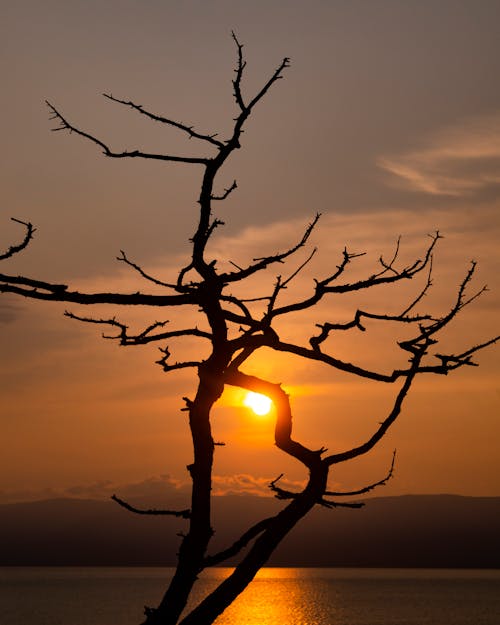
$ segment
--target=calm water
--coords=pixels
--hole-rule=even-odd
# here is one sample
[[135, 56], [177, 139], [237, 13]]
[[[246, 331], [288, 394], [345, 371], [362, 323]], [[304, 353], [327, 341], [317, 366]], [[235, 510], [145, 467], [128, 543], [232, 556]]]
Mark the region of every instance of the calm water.
[[[254, 582], [217, 621], [217, 625], [498, 625], [500, 621], [500, 571], [474, 570], [371, 569], [318, 569], [268, 568], [262, 570]], [[0, 625], [138, 625], [141, 621], [143, 605], [156, 604], [173, 569], [145, 568], [84, 568], [0, 567]], [[200, 593], [204, 593], [229, 573], [230, 569], [211, 569], [205, 573], [200, 581]]]

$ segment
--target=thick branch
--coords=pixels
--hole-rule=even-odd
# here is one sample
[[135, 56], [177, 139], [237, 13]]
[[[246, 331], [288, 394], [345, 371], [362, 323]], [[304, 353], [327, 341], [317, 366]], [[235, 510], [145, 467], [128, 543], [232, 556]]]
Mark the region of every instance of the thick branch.
[[314, 349], [310, 349], [293, 344], [280, 341], [275, 341], [268, 345], [277, 351], [291, 353], [304, 358], [324, 363], [342, 371], [360, 376], [372, 380], [390, 383], [402, 376], [408, 375], [408, 369], [396, 370], [389, 374], [385, 374], [360, 367], [352, 363], [343, 361], [339, 359]]
[[227, 369], [224, 376], [224, 382], [231, 385], [264, 394], [271, 398], [274, 403], [276, 410], [275, 440], [277, 447], [286, 453], [294, 457], [308, 467], [316, 465], [320, 459], [320, 455], [323, 450], [314, 451], [309, 449], [291, 438], [292, 430], [292, 414], [288, 395], [284, 391], [279, 384], [274, 384], [254, 376], [245, 374], [235, 368], [233, 363], [233, 366]]
[[67, 285], [61, 284], [54, 284], [21, 276], [12, 276], [0, 273], [0, 292], [9, 292], [29, 298], [49, 301], [66, 302], [86, 305], [97, 304], [104, 304], [156, 306], [177, 306], [197, 303], [192, 295], [185, 294], [173, 295], [154, 295], [137, 292], [133, 293], [81, 293], [77, 291], [69, 291]]
[[[271, 482], [269, 486], [274, 493], [276, 498], [282, 500], [294, 500], [299, 498], [302, 494], [289, 491], [281, 488], [276, 485], [283, 475], [282, 473], [281, 475]], [[360, 508], [364, 506], [364, 503], [342, 503], [330, 501], [321, 496], [318, 499], [316, 503], [327, 508], [341, 507], [354, 508]]]
[[52, 112], [51, 119], [59, 121], [59, 127], [53, 129], [54, 131], [65, 130], [72, 132], [87, 139], [102, 148], [103, 152], [107, 157], [118, 158], [139, 158], [178, 162], [200, 164], [207, 164], [210, 159], [197, 157], [189, 157], [161, 154], [148, 153], [137, 150], [130, 151], [116, 152], [112, 151], [103, 141], [90, 134], [79, 129], [68, 122], [62, 115], [50, 102], [46, 101], [47, 105]]
[[225, 301], [232, 304], [238, 308], [242, 311], [244, 316], [242, 317], [238, 315], [231, 311], [223, 310], [225, 317], [228, 321], [232, 321], [238, 323], [252, 326], [257, 325], [257, 321], [253, 318], [249, 309], [245, 304], [245, 300], [241, 300], [241, 299], [231, 295], [221, 295], [221, 301]]
[[[280, 340], [276, 332], [269, 327], [261, 333], [253, 334], [261, 329], [260, 323], [251, 324], [247, 318], [224, 310], [226, 318], [243, 325], [250, 325], [251, 329], [240, 337], [231, 341], [232, 348], [235, 352], [241, 349], [245, 350], [242, 356], [237, 356], [233, 362], [237, 367], [255, 351], [262, 347], [267, 347], [273, 350], [294, 354], [302, 358], [323, 363], [336, 369], [368, 379], [387, 383], [391, 383], [412, 374], [412, 367], [396, 369], [389, 373], [384, 373], [359, 366], [351, 362], [347, 362], [323, 352], [316, 348], [310, 349], [305, 347]], [[435, 355], [441, 361], [439, 365], [419, 364], [418, 373], [426, 373], [445, 374], [452, 370], [465, 365], [471, 365], [471, 355], [497, 342], [500, 337], [494, 337], [459, 354]], [[423, 342], [430, 346], [438, 341], [430, 338], [434, 332], [444, 327], [441, 319], [427, 327], [421, 326], [418, 334], [411, 339], [398, 343], [401, 348], [413, 354], [420, 353]], [[445, 318], [448, 323], [459, 310], [455, 305], [453, 315], [448, 314]], [[312, 337], [317, 339], [323, 337], [323, 333], [318, 337]]]
[[399, 415], [405, 398], [419, 370], [420, 362], [425, 353], [426, 345], [423, 345], [418, 352], [413, 357], [410, 369], [400, 390], [397, 395], [392, 409], [387, 417], [381, 423], [379, 427], [369, 440], [363, 444], [347, 451], [331, 455], [324, 458], [324, 462], [330, 465], [337, 464], [365, 454], [371, 450], [383, 437], [389, 428], [395, 421]]
[[204, 567], [216, 566], [236, 555], [247, 546], [250, 541], [267, 529], [275, 517], [270, 517], [260, 521], [247, 530], [244, 534], [229, 547], [219, 553], [206, 557], [204, 563]]
[[302, 518], [316, 505], [324, 492], [327, 478], [327, 467], [321, 462], [311, 468], [308, 484], [305, 489], [269, 522], [269, 526], [258, 536], [241, 561], [224, 581], [213, 591], [189, 614], [181, 620], [181, 625], [208, 625], [214, 622], [216, 618], [247, 586], [261, 567], [264, 566], [270, 556], [283, 539], [296, 524]]

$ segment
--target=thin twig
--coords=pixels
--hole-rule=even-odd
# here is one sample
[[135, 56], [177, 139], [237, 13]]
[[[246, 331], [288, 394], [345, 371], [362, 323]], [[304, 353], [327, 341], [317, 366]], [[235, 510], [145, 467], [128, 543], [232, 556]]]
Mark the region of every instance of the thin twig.
[[199, 133], [193, 130], [193, 126], [188, 126], [182, 123], [151, 113], [144, 109], [142, 105], [135, 104], [134, 102], [120, 99], [115, 97], [111, 94], [102, 93], [102, 95], [106, 98], [116, 103], [118, 103], [131, 108], [150, 119], [166, 124], [181, 130], [188, 134], [190, 138], [194, 138], [206, 141], [220, 148], [225, 145], [214, 137], [217, 135], [211, 135]]
[[174, 516], [186, 519], [189, 519], [191, 515], [191, 511], [187, 509], [179, 511], [168, 510], [154, 509], [140, 509], [133, 506], [113, 494], [111, 498], [122, 507], [133, 513], [141, 515], [151, 515], [170, 516]]
[[8, 258], [21, 251], [27, 247], [33, 237], [33, 234], [36, 230], [31, 223], [22, 221], [15, 218], [11, 218], [11, 220], [24, 226], [25, 226], [26, 230], [24, 239], [19, 244], [10, 246], [6, 252], [0, 255], [0, 261]]

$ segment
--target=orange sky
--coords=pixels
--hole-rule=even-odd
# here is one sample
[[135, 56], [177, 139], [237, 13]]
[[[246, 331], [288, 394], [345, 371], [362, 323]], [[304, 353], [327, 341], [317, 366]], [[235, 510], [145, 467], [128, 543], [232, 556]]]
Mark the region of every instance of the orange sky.
[[[18, 240], [21, 233], [9, 216], [32, 221], [38, 228], [33, 244], [22, 255], [4, 262], [1, 271], [66, 282], [82, 289], [131, 290], [138, 280], [115, 258], [120, 249], [153, 273], [170, 280], [190, 253], [187, 240], [195, 228], [199, 167], [104, 159], [95, 147], [64, 133], [51, 133], [43, 99], [52, 100], [75, 125], [92, 131], [119, 149], [145, 148], [194, 155], [200, 146], [142, 121], [99, 96], [105, 90], [205, 131], [226, 134], [235, 111], [230, 91], [235, 49], [228, 33], [234, 28], [244, 43], [248, 64], [245, 91], [250, 94], [286, 55], [293, 65], [255, 112], [243, 137], [243, 147], [225, 169], [220, 188], [237, 178], [238, 190], [217, 210], [226, 223], [211, 243], [214, 257], [239, 263], [293, 244], [316, 211], [324, 213], [310, 244], [320, 250], [286, 296], [304, 294], [339, 261], [342, 248], [368, 252], [362, 267], [373, 267], [381, 253], [388, 257], [399, 234], [405, 259], [425, 248], [428, 233], [439, 229], [445, 236], [436, 254], [434, 288], [426, 303], [435, 311], [445, 311], [472, 258], [480, 263], [475, 286], [489, 285], [491, 291], [465, 311], [445, 340], [456, 350], [498, 334], [499, 287], [500, 89], [498, 82], [498, 4], [465, 2], [416, 3], [386, 2], [234, 2], [138, 3], [130, 1], [37, 3], [33, 0], [5, 9], [0, 36], [6, 97], [0, 122], [3, 144], [0, 193], [1, 249]], [[112, 485], [163, 483], [165, 474], [183, 484], [191, 456], [182, 396], [191, 394], [196, 380], [194, 369], [166, 375], [155, 364], [156, 348], [124, 348], [100, 339], [100, 329], [62, 318], [63, 306], [24, 302], [3, 295], [0, 301], [0, 501], [66, 493], [78, 486], [83, 494], [106, 494]], [[478, 355], [479, 368], [466, 368], [450, 376], [418, 379], [400, 420], [370, 457], [344, 465], [334, 477], [337, 487], [351, 488], [384, 477], [394, 448], [398, 450], [396, 476], [382, 494], [419, 493], [500, 494], [500, 360], [494, 348]], [[285, 385], [292, 395], [295, 433], [308, 444], [341, 450], [368, 437], [388, 409], [395, 389], [353, 379], [320, 365], [262, 353], [249, 368]], [[216, 451], [216, 491], [265, 491], [266, 482], [282, 473], [291, 481], [303, 480], [302, 468], [272, 446], [272, 418], [254, 418], [235, 392], [228, 390], [214, 414], [215, 438], [227, 443]], [[335, 352], [385, 371], [392, 368], [394, 351], [382, 333], [369, 338], [355, 334], [338, 340]], [[328, 301], [325, 306], [282, 322], [282, 336], [305, 343], [317, 323], [346, 317], [359, 302]], [[391, 291], [378, 291], [369, 301], [376, 310], [401, 309]], [[197, 342], [170, 344], [176, 359], [196, 354]], [[157, 311], [123, 311], [123, 317], [140, 324], [156, 318]], [[276, 276], [273, 271], [252, 284], [255, 294], [267, 293]], [[307, 255], [306, 251], [289, 265], [290, 274]], [[410, 294], [406, 287], [400, 304], [403, 308]]]

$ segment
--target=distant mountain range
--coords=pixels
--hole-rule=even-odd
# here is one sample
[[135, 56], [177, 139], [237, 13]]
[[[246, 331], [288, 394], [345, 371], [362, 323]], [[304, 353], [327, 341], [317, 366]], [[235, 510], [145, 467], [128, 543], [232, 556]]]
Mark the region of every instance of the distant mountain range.
[[[447, 495], [412, 495], [368, 499], [364, 508], [358, 510], [339, 508], [331, 510], [318, 507], [295, 528], [275, 553], [268, 564], [277, 566], [404, 567], [441, 567], [500, 568], [500, 497], [466, 497]], [[186, 528], [186, 521], [168, 517], [138, 516], [120, 508], [115, 502], [77, 499], [56, 499], [35, 502], [0, 505], [0, 565], [145, 566], [170, 566], [175, 564], [180, 539], [178, 534]], [[214, 499], [214, 551], [229, 545], [248, 527], [259, 519], [276, 513], [284, 503], [268, 498], [228, 495]]]

